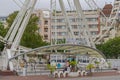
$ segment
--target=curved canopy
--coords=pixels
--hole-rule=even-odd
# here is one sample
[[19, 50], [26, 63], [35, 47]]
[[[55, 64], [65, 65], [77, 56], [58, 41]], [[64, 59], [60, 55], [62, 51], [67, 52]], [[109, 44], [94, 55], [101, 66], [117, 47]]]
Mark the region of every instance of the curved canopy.
[[54, 45], [46, 46], [38, 48], [32, 50], [27, 52], [28, 54], [31, 53], [46, 54], [58, 53], [65, 54], [79, 54], [86, 55], [86, 54], [92, 57], [105, 58], [104, 54], [98, 50], [87, 46], [85, 46], [74, 44], [57, 44], [59, 45]]

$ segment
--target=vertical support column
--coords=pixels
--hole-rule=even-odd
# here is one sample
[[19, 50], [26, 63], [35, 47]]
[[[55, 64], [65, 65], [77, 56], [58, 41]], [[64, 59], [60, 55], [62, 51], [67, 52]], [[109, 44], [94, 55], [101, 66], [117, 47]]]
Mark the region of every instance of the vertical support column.
[[[57, 38], [58, 40], [57, 35], [57, 22], [56, 9], [56, 4], [57, 6], [56, 0], [51, 0], [51, 26], [54, 25], [52, 23], [54, 23], [55, 26], [53, 27], [55, 27], [55, 31], [53, 32], [55, 32], [55, 36], [53, 36], [55, 37], [51, 36], [51, 45], [55, 44], [56, 45], [58, 41]], [[54, 22], [53, 21], [54, 18]], [[52, 34], [52, 33], [51, 32], [51, 34]]]
[[25, 1], [22, 8], [21, 9], [14, 21], [7, 34], [5, 37], [5, 40], [7, 40], [11, 42], [13, 42], [14, 39], [16, 35], [22, 21], [24, 17], [28, 6], [30, 2], [30, 0], [25, 0]]
[[14, 48], [16, 49], [17, 48], [19, 44], [25, 29], [27, 25], [31, 15], [33, 11], [35, 5], [37, 1], [38, 0], [31, 0], [30, 5], [29, 3], [28, 11], [27, 9], [24, 17], [24, 19], [23, 19], [17, 34], [11, 47], [11, 49], [15, 49]]
[[6, 67], [8, 67], [8, 64], [11, 71], [15, 70], [14, 69], [14, 67], [12, 61], [10, 61], [8, 60], [12, 57], [11, 53], [12, 55], [12, 51], [10, 49], [6, 49], [7, 57], [8, 55], [7, 63]]
[[95, 44], [93, 43], [89, 29], [87, 23], [86, 19], [82, 10], [82, 8], [80, 4], [79, 0], [73, 0], [74, 2], [74, 4], [76, 8], [76, 10], [80, 19], [82, 19], [82, 26], [84, 31], [83, 35], [84, 33], [85, 39], [86, 41], [88, 46], [95, 48]]
[[[69, 19], [66, 12], [65, 7], [63, 0], [59, 0], [60, 7], [65, 18], [67, 30], [68, 30], [68, 35], [71, 40], [76, 40], [75, 39], [75, 37], [73, 32], [72, 29]], [[73, 41], [71, 42], [74, 43]]]

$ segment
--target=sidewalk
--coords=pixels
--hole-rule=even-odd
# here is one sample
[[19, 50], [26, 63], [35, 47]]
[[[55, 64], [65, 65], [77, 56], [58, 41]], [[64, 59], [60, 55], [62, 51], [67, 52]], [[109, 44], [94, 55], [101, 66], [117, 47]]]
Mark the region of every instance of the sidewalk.
[[[72, 79], [77, 80], [81, 79], [79, 80], [83, 79], [84, 80], [89, 78], [92, 79], [96, 78], [95, 80], [97, 80], [97, 78], [98, 78], [107, 77], [108, 78], [113, 77], [111, 79], [112, 80], [120, 80], [120, 76], [120, 72], [119, 74], [117, 71], [111, 71], [107, 72], [96, 72], [92, 74], [94, 75], [90, 76], [78, 77], [73, 78], [67, 77], [69, 78], [51, 78], [47, 76], [41, 76], [43, 75], [37, 76], [4, 76], [6, 77], [0, 76], [0, 80], [74, 80]], [[119, 78], [119, 79], [112, 79], [113, 78]], [[103, 79], [98, 79], [101, 80], [105, 80]], [[110, 80], [108, 79], [106, 79], [108, 80]]]
[[0, 80], [54, 80], [54, 78], [50, 78], [47, 76], [3, 76], [5, 77], [0, 76]]

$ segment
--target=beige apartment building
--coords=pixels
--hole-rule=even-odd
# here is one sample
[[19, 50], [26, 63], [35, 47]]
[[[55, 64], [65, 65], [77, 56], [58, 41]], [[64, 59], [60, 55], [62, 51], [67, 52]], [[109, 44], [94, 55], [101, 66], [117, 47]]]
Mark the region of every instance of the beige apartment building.
[[[42, 39], [48, 42], [50, 42], [56, 39], [57, 39], [58, 42], [64, 39], [68, 36], [67, 33], [67, 28], [65, 22], [64, 16], [63, 16], [61, 11], [57, 11], [56, 16], [55, 18], [55, 16], [51, 16], [51, 15], [49, 10], [35, 10], [34, 12], [39, 18], [38, 24], [39, 28], [39, 31], [40, 35], [44, 38]], [[87, 23], [88, 25], [91, 36], [93, 39], [100, 33], [102, 28], [101, 27], [101, 26], [105, 26], [104, 20], [101, 20], [105, 18], [99, 14], [101, 13], [96, 10], [85, 10], [83, 11], [86, 17], [87, 21], [86, 25]], [[72, 27], [73, 32], [75, 36], [76, 40], [79, 40], [79, 32], [78, 25], [80, 25], [80, 23], [77, 16], [76, 17], [76, 12], [74, 11], [67, 11], [67, 14], [69, 18], [70, 23]], [[104, 13], [106, 17], [110, 17], [110, 16], [112, 9], [112, 5], [110, 4], [106, 4], [103, 9], [103, 13]], [[106, 38], [107, 41], [110, 38]], [[117, 2], [113, 3], [116, 4], [117, 4]], [[104, 28], [102, 31], [104, 32]]]
[[38, 25], [39, 29], [39, 32], [42, 37], [44, 41], [50, 42], [51, 38], [50, 31], [51, 30], [50, 27], [50, 11], [48, 10], [42, 10], [38, 9], [40, 10], [36, 10], [35, 9], [34, 14], [39, 17]]
[[117, 18], [115, 18], [116, 20], [116, 24], [115, 25], [116, 29], [116, 33], [115, 36], [120, 36], [120, 0], [115, 0], [114, 4], [114, 8], [112, 13], [111, 13], [113, 17], [114, 20], [114, 17], [116, 15], [115, 12], [116, 14], [117, 12]]
[[[102, 27], [102, 36], [104, 32], [108, 30], [109, 27], [112, 27], [108, 32], [107, 34], [104, 34], [104, 38], [103, 38], [102, 42], [106, 42], [108, 40], [117, 36], [120, 36], [120, 0], [115, 0], [112, 6], [112, 4], [106, 4], [103, 9], [103, 12], [107, 18], [108, 20], [107, 25], [106, 27], [106, 22], [102, 20], [102, 22], [101, 20], [102, 24], [104, 24]], [[102, 16], [101, 19], [104, 19]]]
[[[53, 40], [57, 38], [58, 41], [60, 41], [64, 39], [68, 36], [67, 34], [67, 30], [64, 17], [61, 12], [62, 11], [57, 11], [56, 16], [57, 17], [53, 16], [51, 21], [50, 12], [49, 10], [36, 10], [35, 9], [34, 14], [39, 17], [38, 25], [39, 29], [39, 32], [43, 39], [44, 40], [48, 42], [52, 42], [50, 41]], [[92, 36], [90, 37], [94, 38], [99, 34], [100, 30], [100, 18], [97, 10], [84, 10], [84, 13], [87, 19], [87, 22], [89, 23], [87, 23], [90, 29], [90, 32]], [[79, 30], [77, 26], [80, 25], [76, 15], [76, 12], [72, 11], [67, 11], [68, 16], [71, 23], [72, 29], [76, 39], [78, 40], [79, 38]]]
[[[68, 36], [67, 33], [67, 28], [65, 22], [64, 16], [62, 15], [61, 11], [57, 11], [56, 16], [57, 17], [53, 16], [52, 18], [51, 29], [51, 39], [53, 40], [57, 38], [58, 40], [58, 42], [62, 40], [63, 39], [64, 39]], [[88, 24], [90, 33], [92, 38], [94, 38], [99, 34], [100, 30], [100, 19], [99, 14], [97, 10], [84, 10], [84, 13], [87, 19], [87, 23], [85, 24]], [[80, 23], [77, 16], [76, 17], [76, 12], [74, 11], [67, 11], [67, 14], [69, 18], [70, 23], [72, 27], [73, 32], [76, 39], [77, 40], [79, 40], [79, 32], [78, 25], [81, 25], [78, 23]]]

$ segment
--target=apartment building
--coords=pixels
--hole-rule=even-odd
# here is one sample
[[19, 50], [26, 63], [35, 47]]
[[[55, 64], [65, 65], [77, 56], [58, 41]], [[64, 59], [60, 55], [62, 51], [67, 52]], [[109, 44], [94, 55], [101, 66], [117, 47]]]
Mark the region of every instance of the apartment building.
[[104, 34], [107, 30], [109, 26], [108, 26], [107, 22], [108, 24], [108, 19], [110, 19], [111, 13], [113, 6], [112, 4], [105, 4], [102, 10], [103, 14], [100, 14], [100, 21], [101, 25], [100, 23], [101, 27], [101, 30], [100, 28], [101, 35], [104, 35], [104, 38], [98, 43], [107, 42], [105, 41], [109, 40], [110, 31], [109, 30], [108, 34]]
[[105, 5], [102, 10], [102, 11], [106, 17], [110, 17], [111, 12], [112, 10], [112, 6], [113, 8], [112, 4], [105, 4]]
[[[51, 16], [50, 13], [50, 11], [48, 10], [35, 10], [34, 12], [39, 18], [38, 24], [39, 28], [39, 31], [40, 35], [44, 38], [42, 39], [48, 42], [54, 41], [56, 38], [58, 42], [61, 41], [63, 41], [67, 36], [68, 38], [67, 32], [67, 28], [65, 23], [65, 19], [61, 11], [57, 11], [55, 15]], [[105, 22], [104, 18], [105, 20], [104, 16], [101, 15], [99, 11], [98, 13], [98, 10], [85, 10], [83, 11], [86, 17], [87, 21], [86, 25], [87, 23], [88, 25], [91, 36], [93, 39], [100, 33], [102, 28], [100, 27], [103, 26], [105, 27]], [[74, 11], [67, 11], [67, 14], [69, 18], [70, 23], [72, 27], [73, 32], [76, 39], [77, 40], [79, 40], [79, 32], [78, 25], [80, 25], [80, 23], [77, 16], [76, 17], [76, 12]], [[103, 9], [104, 10], [102, 10], [104, 14], [107, 18], [110, 17], [110, 16], [112, 9], [113, 6], [110, 4], [106, 4]], [[106, 38], [107, 40], [110, 38]], [[103, 31], [104, 33], [104, 28]]]
[[4, 25], [5, 29], [7, 27], [7, 23], [6, 22], [7, 16], [0, 16], [0, 22]]
[[7, 17], [5, 16], [0, 16], [0, 22], [5, 23], [6, 23], [6, 21]]
[[111, 5], [113, 4], [106, 4], [103, 9], [103, 12], [108, 20], [107, 21], [108, 21], [106, 26], [106, 21], [105, 22], [104, 17], [101, 17], [102, 20], [101, 21], [102, 25], [103, 23], [102, 28], [102, 36], [104, 32], [108, 30], [108, 28], [112, 26], [113, 28], [110, 30], [109, 30], [107, 34], [104, 34], [105, 36], [102, 41], [106, 42], [108, 40], [117, 36], [120, 36], [120, 0], [115, 0], [113, 6]]
[[[51, 39], [53, 40], [57, 38], [57, 40], [58, 42], [64, 39], [68, 36], [67, 33], [67, 28], [65, 23], [65, 19], [64, 16], [63, 16], [61, 11], [57, 11], [56, 13], [56, 17], [54, 16], [52, 17], [51, 30]], [[87, 19], [87, 23], [85, 24], [88, 24], [90, 33], [92, 38], [94, 38], [99, 34], [100, 30], [100, 20], [99, 22], [100, 18], [97, 10], [84, 10], [84, 13]], [[70, 23], [72, 27], [73, 32], [76, 39], [76, 40], [80, 40], [79, 39], [80, 34], [79, 36], [79, 30], [78, 25], [81, 25], [78, 19], [78, 16], [76, 16], [76, 12], [74, 11], [67, 11], [67, 14], [69, 18]]]
[[[114, 18], [114, 15], [115, 17], [116, 13], [119, 13], [120, 9], [120, 0], [115, 0], [113, 6], [114, 4], [113, 9], [113, 10], [111, 14], [111, 17]], [[117, 14], [117, 16], [118, 16], [118, 15]]]
[[38, 25], [39, 29], [39, 32], [42, 37], [44, 41], [49, 42], [50, 42], [50, 36], [51, 38], [50, 31], [50, 11], [48, 10], [42, 10], [38, 9], [40, 10], [36, 10], [35, 9], [34, 14], [39, 17]]
[[114, 5], [114, 7], [112, 15], [113, 17], [115, 14], [116, 12], [117, 14], [116, 22], [117, 22], [115, 26], [116, 26], [116, 32], [115, 36], [120, 36], [120, 0], [115, 0]]

